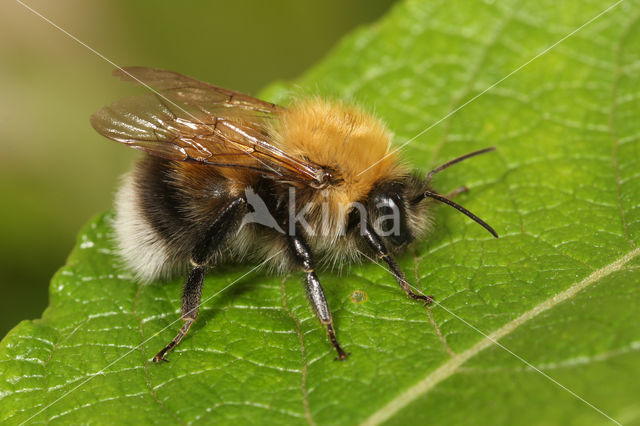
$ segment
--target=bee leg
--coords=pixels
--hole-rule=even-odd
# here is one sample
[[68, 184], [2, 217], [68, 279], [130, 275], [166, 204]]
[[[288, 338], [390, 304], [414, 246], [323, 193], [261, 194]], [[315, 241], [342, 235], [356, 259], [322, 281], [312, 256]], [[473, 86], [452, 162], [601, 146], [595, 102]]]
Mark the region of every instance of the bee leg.
[[433, 296], [426, 296], [413, 292], [404, 274], [389, 253], [380, 237], [371, 226], [367, 223], [363, 230], [363, 237], [376, 254], [378, 258], [382, 259], [389, 267], [393, 275], [397, 282], [407, 295], [414, 300], [422, 300], [426, 306], [434, 301]]
[[167, 361], [165, 355], [178, 345], [187, 333], [192, 325], [195, 321], [198, 315], [204, 278], [207, 269], [203, 266], [194, 266], [190, 272], [185, 285], [182, 302], [182, 314], [181, 319], [185, 322], [173, 340], [154, 356], [153, 362]]
[[328, 336], [338, 355], [336, 360], [345, 360], [350, 354], [344, 351], [341, 347], [337, 339], [330, 310], [323, 290], [317, 275], [314, 269], [315, 267], [311, 250], [307, 243], [301, 236], [299, 231], [297, 235], [289, 236], [289, 242], [295, 258], [306, 274], [306, 288], [307, 294], [321, 323], [325, 325], [327, 330]]
[[177, 346], [188, 332], [198, 315], [203, 284], [207, 269], [205, 265], [213, 253], [224, 241], [227, 236], [239, 226], [239, 216], [245, 204], [244, 198], [237, 198], [232, 200], [219, 212], [217, 217], [192, 252], [191, 261], [193, 265], [185, 284], [182, 301], [182, 312], [181, 319], [185, 322], [178, 333], [170, 343], [154, 356], [153, 362], [167, 361], [165, 355]]
[[459, 194], [468, 192], [469, 190], [467, 186], [461, 186], [451, 191], [444, 196], [449, 199], [455, 198]]

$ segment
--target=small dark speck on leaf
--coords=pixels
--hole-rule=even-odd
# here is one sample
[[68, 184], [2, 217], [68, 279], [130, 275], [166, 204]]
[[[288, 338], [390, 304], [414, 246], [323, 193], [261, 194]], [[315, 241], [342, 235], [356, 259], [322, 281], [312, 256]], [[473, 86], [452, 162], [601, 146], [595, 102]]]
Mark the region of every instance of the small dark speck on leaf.
[[365, 302], [367, 299], [367, 294], [362, 290], [356, 290], [351, 293], [350, 297], [353, 303], [357, 304]]

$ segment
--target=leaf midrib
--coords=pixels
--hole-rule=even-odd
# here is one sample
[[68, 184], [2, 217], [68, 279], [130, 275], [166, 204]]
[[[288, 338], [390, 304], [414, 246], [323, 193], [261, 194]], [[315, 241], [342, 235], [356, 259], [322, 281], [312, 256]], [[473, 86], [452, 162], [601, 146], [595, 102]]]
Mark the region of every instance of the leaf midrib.
[[364, 421], [361, 425], [375, 425], [380, 424], [388, 420], [405, 407], [421, 396], [427, 393], [438, 384], [457, 372], [460, 366], [486, 349], [492, 346], [493, 341], [497, 342], [540, 314], [573, 297], [588, 287], [605, 277], [620, 270], [630, 261], [640, 255], [640, 248], [635, 248], [611, 263], [593, 272], [582, 280], [573, 284], [565, 290], [547, 299], [501, 327], [489, 334], [467, 350], [455, 355], [435, 370], [428, 374], [411, 387], [394, 398]]

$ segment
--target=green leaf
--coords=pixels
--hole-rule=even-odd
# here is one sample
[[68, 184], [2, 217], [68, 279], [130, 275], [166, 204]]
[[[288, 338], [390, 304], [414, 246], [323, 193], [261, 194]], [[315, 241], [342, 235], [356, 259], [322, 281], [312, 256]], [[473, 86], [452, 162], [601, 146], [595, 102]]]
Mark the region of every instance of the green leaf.
[[[226, 265], [207, 278], [200, 319], [166, 364], [156, 365], [148, 361], [177, 331], [182, 280], [141, 286], [123, 269], [113, 251], [109, 214], [96, 218], [80, 234], [76, 248], [51, 283], [51, 304], [40, 320], [22, 322], [0, 342], [0, 419], [7, 424], [32, 423], [299, 423], [336, 424], [388, 420], [393, 423], [478, 424], [604, 424], [611, 417], [625, 424], [640, 424], [640, 321], [640, 24], [640, 1], [622, 2], [515, 73], [509, 74], [613, 4], [609, 1], [404, 1], [380, 22], [347, 38], [332, 54], [297, 83], [304, 93], [319, 93], [355, 100], [376, 111], [395, 133], [398, 146], [426, 128], [431, 128], [403, 149], [406, 160], [423, 170], [471, 150], [496, 145], [498, 152], [469, 160], [438, 175], [433, 184], [444, 193], [465, 183], [471, 190], [458, 201], [491, 223], [502, 236], [496, 241], [470, 220], [446, 207], [435, 208], [436, 231], [397, 260], [420, 290], [435, 296], [439, 304], [427, 309], [407, 299], [386, 271], [374, 264], [352, 265], [339, 274], [328, 271], [321, 274], [341, 342], [352, 355], [346, 362], [335, 362], [333, 351], [305, 299], [299, 272], [283, 278], [251, 270], [252, 265]], [[268, 89], [269, 98], [281, 100], [291, 95], [287, 85]], [[482, 91], [509, 75], [488, 93]]]

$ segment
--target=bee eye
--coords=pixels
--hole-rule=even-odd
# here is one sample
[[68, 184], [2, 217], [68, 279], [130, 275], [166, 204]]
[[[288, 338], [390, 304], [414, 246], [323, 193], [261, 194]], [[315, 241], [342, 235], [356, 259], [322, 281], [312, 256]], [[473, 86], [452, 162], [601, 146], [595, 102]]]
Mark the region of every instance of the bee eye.
[[395, 193], [382, 194], [375, 198], [376, 204], [376, 216], [374, 226], [381, 236], [386, 237], [393, 246], [400, 247], [412, 242], [413, 237], [407, 225], [406, 214], [404, 204], [399, 194]]
[[380, 203], [378, 207], [379, 213], [379, 226], [381, 230], [383, 235], [393, 235], [394, 227], [397, 227], [397, 221], [400, 220], [400, 212], [397, 204], [390, 198], [386, 198]]

